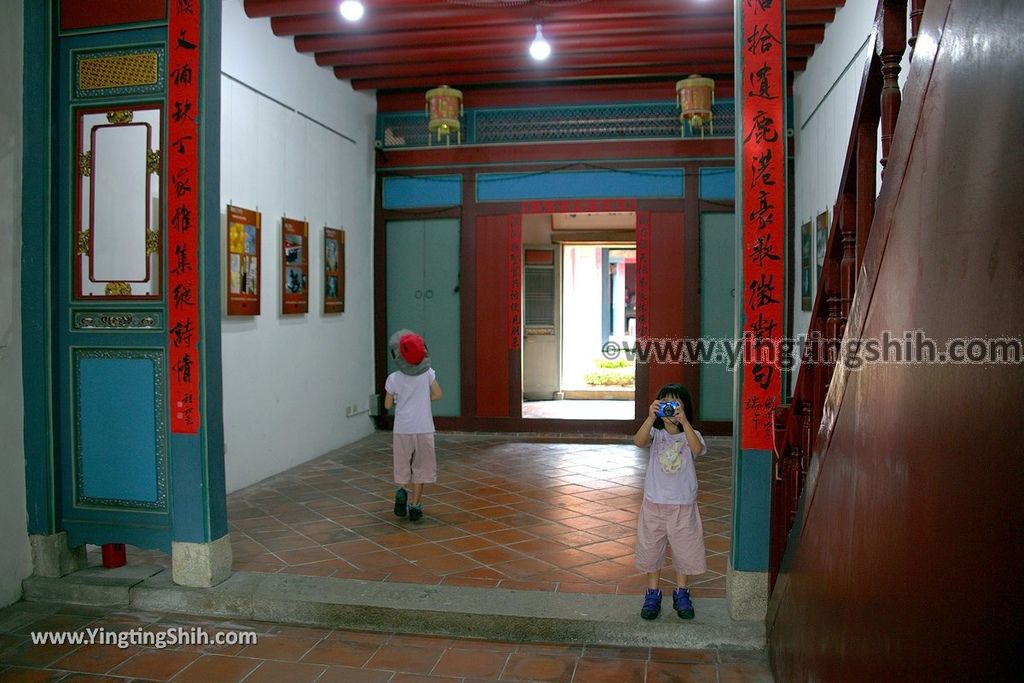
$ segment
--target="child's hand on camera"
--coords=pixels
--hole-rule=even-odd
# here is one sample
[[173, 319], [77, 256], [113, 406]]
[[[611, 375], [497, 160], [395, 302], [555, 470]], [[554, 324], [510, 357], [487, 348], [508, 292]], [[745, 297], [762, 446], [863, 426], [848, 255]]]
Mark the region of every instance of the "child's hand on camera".
[[660, 406], [661, 400], [655, 400], [650, 404], [649, 411], [649, 417], [654, 420], [657, 416], [656, 414]]

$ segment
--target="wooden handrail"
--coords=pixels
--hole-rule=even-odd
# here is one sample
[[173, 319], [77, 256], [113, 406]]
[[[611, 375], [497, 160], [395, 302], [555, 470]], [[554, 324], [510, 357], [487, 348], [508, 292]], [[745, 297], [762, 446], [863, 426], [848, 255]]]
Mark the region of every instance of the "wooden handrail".
[[[856, 284], [875, 210], [877, 170], [887, 162], [901, 104], [898, 80], [901, 59], [908, 44], [914, 46], [925, 0], [879, 0], [870, 47], [872, 56], [865, 64], [840, 186], [825, 247], [825, 257], [819, 280], [796, 384], [789, 402], [778, 407], [774, 417], [772, 502], [769, 565], [770, 587], [774, 587], [796, 517], [810, 461], [821, 456], [816, 439], [822, 419], [826, 395], [839, 357], [840, 344], [852, 306]], [[911, 35], [907, 38], [907, 1], [911, 1]], [[881, 127], [881, 160], [878, 156], [879, 127]]]

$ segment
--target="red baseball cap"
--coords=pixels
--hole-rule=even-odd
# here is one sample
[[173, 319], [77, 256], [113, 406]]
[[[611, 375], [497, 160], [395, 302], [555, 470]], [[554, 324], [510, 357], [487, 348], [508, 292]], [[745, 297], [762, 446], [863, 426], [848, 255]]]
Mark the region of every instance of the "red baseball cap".
[[409, 364], [414, 366], [420, 364], [423, 360], [426, 354], [426, 348], [423, 339], [417, 334], [410, 332], [401, 337], [399, 343], [399, 351], [403, 359]]

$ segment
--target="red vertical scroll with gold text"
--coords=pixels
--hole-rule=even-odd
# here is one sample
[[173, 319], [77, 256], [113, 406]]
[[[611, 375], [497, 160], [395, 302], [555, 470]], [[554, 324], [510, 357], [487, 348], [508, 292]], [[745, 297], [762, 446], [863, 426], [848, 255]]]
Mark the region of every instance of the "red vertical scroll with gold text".
[[784, 228], [786, 216], [785, 197], [785, 156], [786, 150], [784, 40], [784, 0], [740, 0], [742, 34], [740, 48], [742, 56], [741, 81], [738, 86], [742, 103], [743, 267], [744, 355], [741, 402], [741, 449], [771, 449], [772, 416], [781, 396], [779, 349], [782, 334], [784, 281], [783, 260]]
[[200, 0], [173, 0], [169, 5], [168, 30], [168, 85], [167, 90], [168, 132], [166, 154], [167, 207], [169, 228], [167, 237], [168, 299], [170, 421], [172, 433], [197, 433], [200, 425], [199, 395], [200, 369], [198, 349], [200, 341], [199, 278], [199, 128], [198, 124], [201, 20]]

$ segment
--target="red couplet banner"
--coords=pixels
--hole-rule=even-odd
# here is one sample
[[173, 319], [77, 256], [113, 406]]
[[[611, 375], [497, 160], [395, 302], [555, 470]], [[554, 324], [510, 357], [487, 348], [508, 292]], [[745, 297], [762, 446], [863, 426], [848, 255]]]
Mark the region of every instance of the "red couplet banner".
[[200, 425], [199, 393], [200, 367], [198, 349], [200, 341], [199, 276], [199, 130], [198, 126], [201, 18], [200, 0], [177, 0], [171, 2], [168, 23], [168, 76], [167, 103], [166, 192], [169, 230], [167, 239], [168, 297], [168, 348], [171, 432], [176, 433], [197, 433]]
[[783, 0], [745, 0], [739, 4], [742, 14], [742, 64], [740, 89], [742, 106], [743, 248], [743, 326], [744, 354], [741, 402], [741, 448], [769, 450], [772, 442], [773, 412], [781, 397], [779, 342], [782, 336], [784, 290], [785, 162], [786, 147], [785, 102], [785, 69], [783, 60], [784, 16]]
[[522, 228], [520, 216], [512, 216], [509, 221], [508, 240], [508, 295], [509, 299], [508, 314], [508, 348], [513, 350], [521, 348], [523, 316], [522, 284], [521, 280], [522, 266]]

